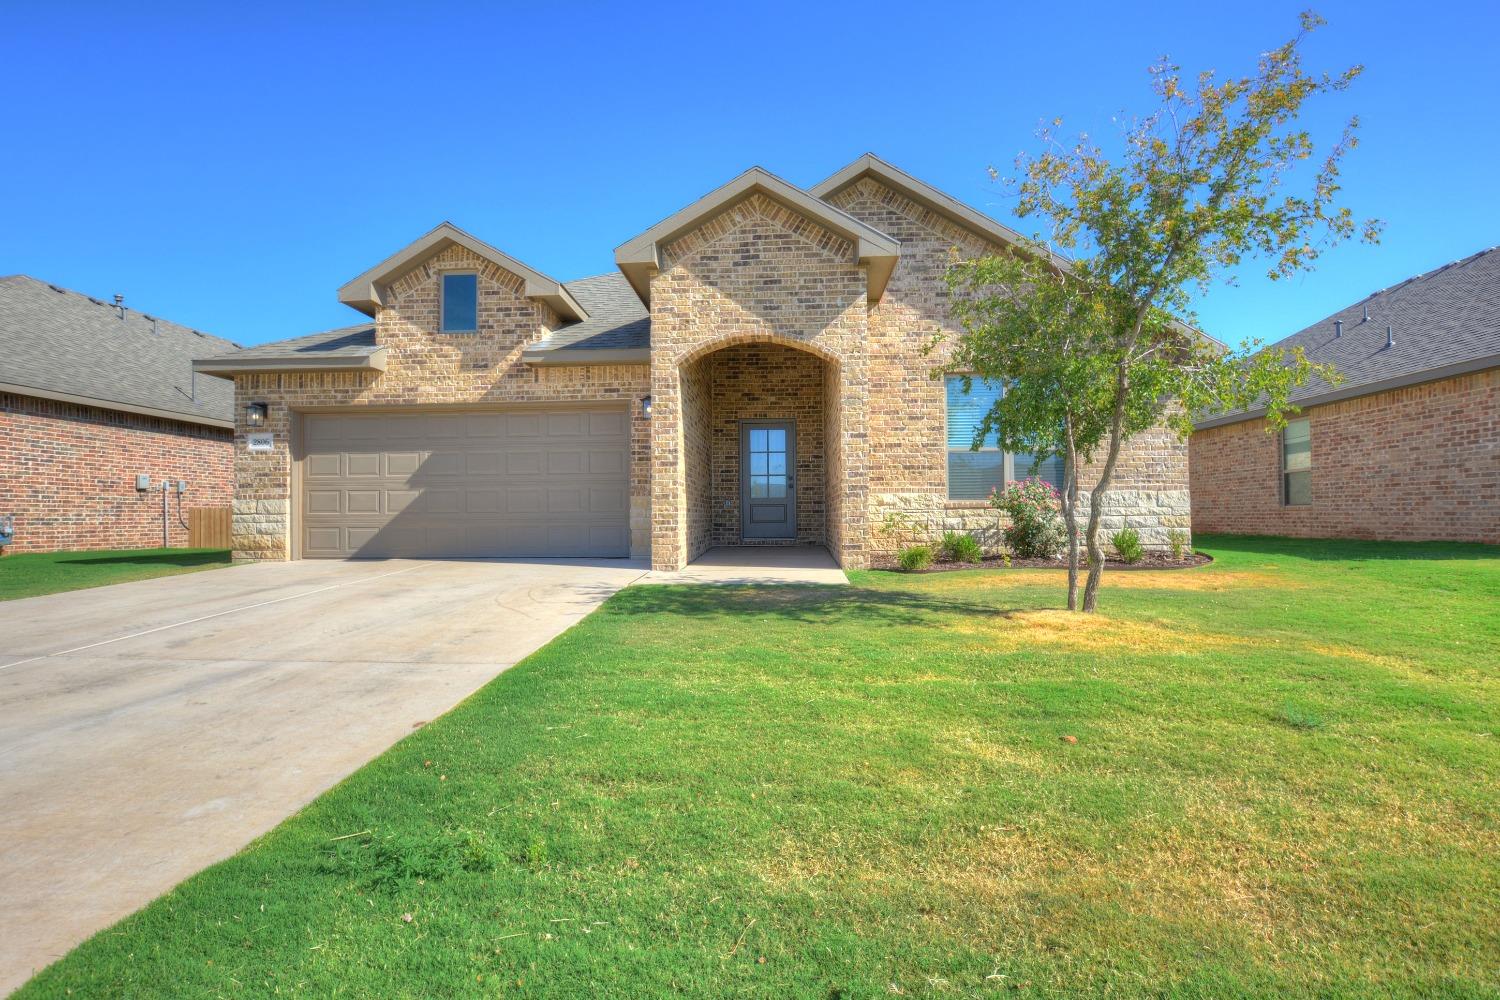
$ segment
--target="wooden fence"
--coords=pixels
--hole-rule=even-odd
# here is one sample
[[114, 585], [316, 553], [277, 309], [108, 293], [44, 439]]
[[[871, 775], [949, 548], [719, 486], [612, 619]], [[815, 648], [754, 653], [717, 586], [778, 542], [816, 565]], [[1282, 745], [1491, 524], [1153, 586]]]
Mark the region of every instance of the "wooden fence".
[[197, 548], [228, 548], [232, 547], [231, 532], [231, 508], [227, 507], [207, 507], [188, 509], [189, 546]]

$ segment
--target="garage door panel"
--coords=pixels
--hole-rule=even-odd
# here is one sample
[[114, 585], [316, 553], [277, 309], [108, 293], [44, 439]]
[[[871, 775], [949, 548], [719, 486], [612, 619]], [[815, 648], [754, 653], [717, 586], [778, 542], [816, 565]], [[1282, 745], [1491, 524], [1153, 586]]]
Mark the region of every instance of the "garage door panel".
[[511, 451], [506, 453], [505, 460], [504, 473], [509, 476], [527, 476], [536, 475], [542, 472], [544, 463], [543, 453], [538, 451]]
[[312, 414], [306, 417], [303, 504], [303, 554], [309, 557], [426, 557], [623, 556], [628, 554], [628, 417], [623, 411], [540, 409], [532, 411], [426, 413]]
[[551, 450], [546, 453], [545, 465], [547, 474], [552, 475], [570, 475], [584, 472], [586, 457], [585, 453], [574, 450]]
[[458, 476], [463, 474], [464, 464], [463, 452], [443, 451], [429, 453], [412, 475], [418, 477]]
[[503, 457], [499, 452], [471, 452], [465, 456], [465, 473], [469, 476], [492, 476], [500, 473]]
[[382, 456], [378, 453], [365, 453], [345, 452], [344, 475], [351, 477], [379, 477], [382, 473]]
[[422, 456], [416, 452], [386, 452], [385, 457], [385, 477], [405, 477], [413, 475], [422, 465]]

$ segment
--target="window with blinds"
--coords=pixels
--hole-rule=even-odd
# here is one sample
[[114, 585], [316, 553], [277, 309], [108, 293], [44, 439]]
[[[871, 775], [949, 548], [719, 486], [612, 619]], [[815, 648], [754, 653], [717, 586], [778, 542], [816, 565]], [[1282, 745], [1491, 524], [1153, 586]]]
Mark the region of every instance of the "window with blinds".
[[1038, 462], [1035, 456], [1022, 453], [1007, 454], [999, 451], [995, 434], [988, 435], [978, 451], [973, 450], [974, 435], [985, 415], [1004, 392], [1001, 384], [977, 378], [972, 379], [970, 391], [965, 394], [962, 376], [948, 376], [945, 381], [947, 409], [947, 451], [948, 497], [955, 500], [986, 499], [994, 489], [1003, 487], [1005, 483], [1031, 477], [1039, 477], [1061, 490], [1063, 465], [1059, 458], [1049, 457]]
[[1287, 422], [1282, 433], [1283, 471], [1283, 501], [1286, 506], [1311, 505], [1311, 463], [1310, 420], [1305, 418]]

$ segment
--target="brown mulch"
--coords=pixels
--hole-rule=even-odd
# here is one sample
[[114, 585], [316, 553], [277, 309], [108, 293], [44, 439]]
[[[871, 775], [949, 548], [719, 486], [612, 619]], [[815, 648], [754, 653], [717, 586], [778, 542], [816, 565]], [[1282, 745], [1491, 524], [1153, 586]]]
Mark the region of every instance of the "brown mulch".
[[[1212, 558], [1201, 553], [1193, 553], [1180, 559], [1173, 559], [1170, 553], [1146, 552], [1141, 559], [1133, 564], [1107, 557], [1104, 568], [1108, 571], [1137, 570], [1164, 570], [1187, 569], [1212, 563]], [[1002, 557], [988, 557], [978, 563], [935, 562], [930, 568], [916, 572], [928, 573], [961, 570], [1023, 568], [1066, 569], [1066, 560], [1028, 559], [1012, 559], [1008, 566]], [[893, 560], [879, 568], [900, 570]], [[1080, 573], [1086, 573], [1086, 566], [1080, 566]]]

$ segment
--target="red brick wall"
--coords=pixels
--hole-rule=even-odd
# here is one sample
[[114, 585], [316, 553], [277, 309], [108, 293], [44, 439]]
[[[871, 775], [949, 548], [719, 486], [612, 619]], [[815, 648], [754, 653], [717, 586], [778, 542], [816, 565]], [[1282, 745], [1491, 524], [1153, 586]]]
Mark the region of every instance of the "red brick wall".
[[1289, 507], [1281, 505], [1279, 435], [1267, 433], [1262, 419], [1196, 432], [1189, 441], [1193, 530], [1303, 537], [1341, 537], [1398, 540], [1438, 539], [1500, 543], [1500, 368], [1309, 408], [1301, 414], [1310, 420], [1312, 456], [1312, 504]]
[[155, 547], [161, 545], [161, 493], [141, 494], [135, 488], [136, 473], [150, 474], [154, 484], [164, 478], [188, 480], [188, 492], [181, 497], [181, 519], [176, 494], [169, 496], [169, 539], [173, 546], [187, 545], [187, 509], [199, 506], [229, 506], [233, 495], [232, 432], [186, 423], [28, 397], [0, 394], [0, 515], [15, 515], [16, 543], [5, 551], [20, 552]]

